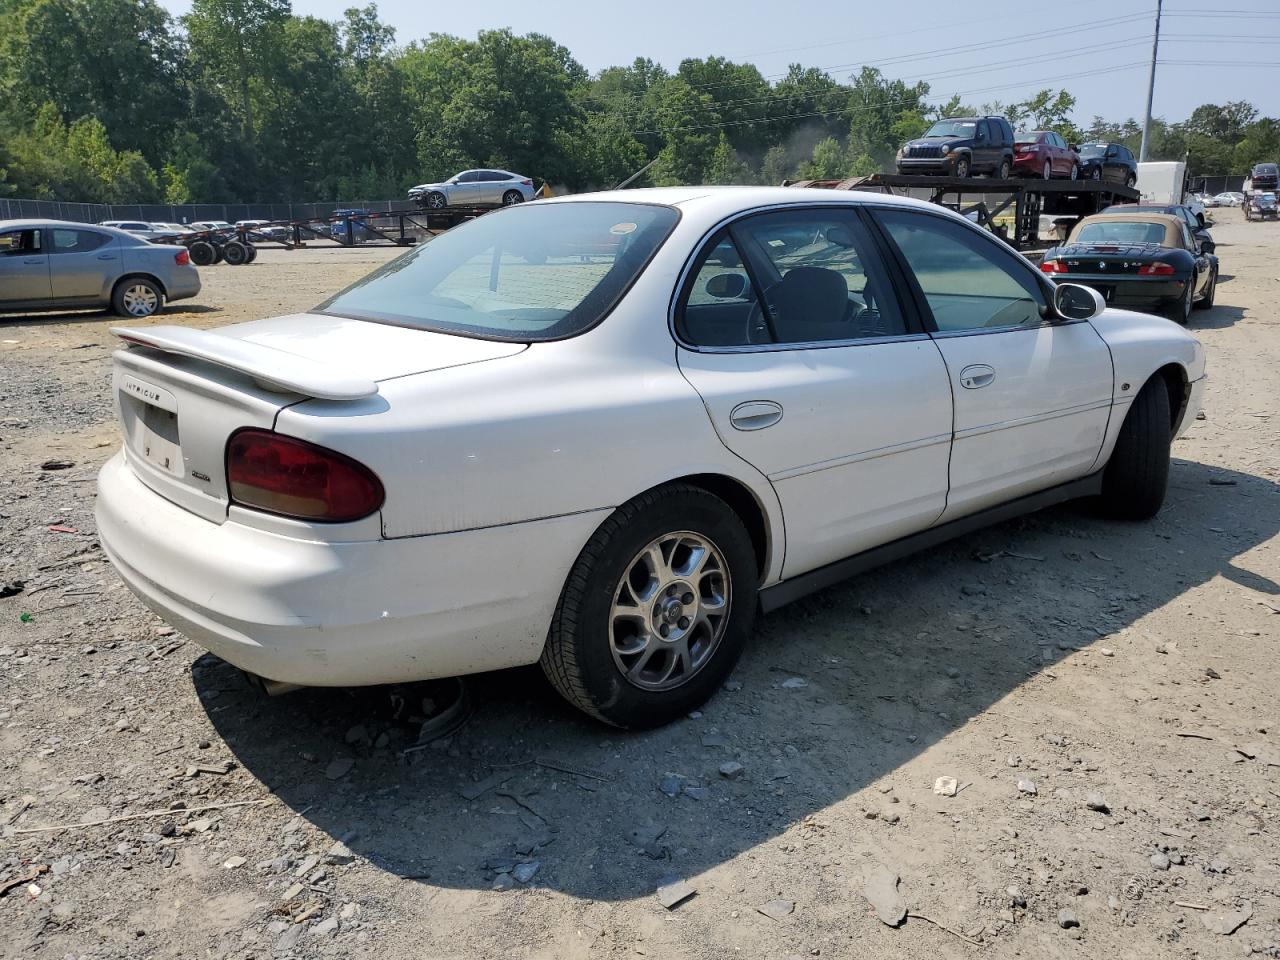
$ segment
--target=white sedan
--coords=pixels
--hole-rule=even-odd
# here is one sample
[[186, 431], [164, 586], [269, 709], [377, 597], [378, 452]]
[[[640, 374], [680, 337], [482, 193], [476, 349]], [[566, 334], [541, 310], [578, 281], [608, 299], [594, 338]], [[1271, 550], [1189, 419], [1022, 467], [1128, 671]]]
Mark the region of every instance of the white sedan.
[[101, 542], [125, 582], [158, 614], [218, 656], [279, 686], [376, 684], [464, 674], [539, 662], [558, 691], [593, 716], [627, 728], [659, 724], [695, 708], [725, 680], [751, 633], [753, 617], [887, 559], [1067, 498], [1093, 496], [1111, 516], [1150, 518], [1164, 501], [1171, 441], [1197, 414], [1206, 375], [1201, 344], [1167, 319], [1110, 309], [1088, 288], [1054, 284], [1003, 242], [938, 205], [865, 193], [773, 188], [673, 188], [594, 194], [514, 207], [476, 219], [410, 251], [307, 313], [200, 331], [167, 325], [117, 330], [127, 346], [115, 354], [114, 394], [126, 442], [101, 472], [97, 513]]

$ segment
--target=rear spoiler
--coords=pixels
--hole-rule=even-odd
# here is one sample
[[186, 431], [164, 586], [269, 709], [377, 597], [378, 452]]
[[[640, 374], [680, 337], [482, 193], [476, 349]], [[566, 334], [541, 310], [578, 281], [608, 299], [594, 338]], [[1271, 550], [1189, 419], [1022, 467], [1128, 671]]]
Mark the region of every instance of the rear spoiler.
[[335, 400], [352, 400], [377, 394], [378, 386], [374, 380], [345, 373], [311, 359], [234, 337], [172, 325], [162, 325], [146, 328], [113, 327], [110, 331], [131, 346], [145, 347], [197, 359], [249, 375], [265, 386], [320, 399]]

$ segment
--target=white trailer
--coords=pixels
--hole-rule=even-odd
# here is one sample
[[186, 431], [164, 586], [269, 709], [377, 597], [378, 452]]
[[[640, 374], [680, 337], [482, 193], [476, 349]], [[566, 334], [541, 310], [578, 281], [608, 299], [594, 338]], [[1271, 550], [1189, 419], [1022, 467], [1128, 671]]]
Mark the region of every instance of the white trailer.
[[1143, 204], [1184, 204], [1190, 206], [1195, 214], [1204, 222], [1203, 206], [1199, 199], [1192, 196], [1187, 189], [1189, 181], [1186, 162], [1182, 161], [1165, 162], [1142, 162], [1137, 164], [1138, 176], [1137, 187]]

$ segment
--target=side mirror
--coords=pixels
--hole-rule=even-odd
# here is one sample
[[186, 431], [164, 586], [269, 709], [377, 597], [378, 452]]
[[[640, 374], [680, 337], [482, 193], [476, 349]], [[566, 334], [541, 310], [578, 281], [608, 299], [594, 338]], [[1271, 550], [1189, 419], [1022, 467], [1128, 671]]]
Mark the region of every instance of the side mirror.
[[1089, 320], [1103, 312], [1105, 308], [1105, 302], [1100, 294], [1092, 288], [1077, 284], [1065, 283], [1057, 286], [1054, 293], [1054, 309], [1061, 318], [1071, 320]]
[[1070, 143], [1067, 148], [1072, 151], [1079, 151], [1079, 144]]
[[746, 277], [740, 273], [725, 273], [715, 275], [708, 280], [705, 286], [706, 291], [709, 295], [718, 299], [737, 299], [742, 297], [745, 292], [747, 285]]
[[1200, 245], [1200, 250], [1202, 254], [1212, 254], [1216, 249], [1216, 244], [1211, 240], [1203, 240]]

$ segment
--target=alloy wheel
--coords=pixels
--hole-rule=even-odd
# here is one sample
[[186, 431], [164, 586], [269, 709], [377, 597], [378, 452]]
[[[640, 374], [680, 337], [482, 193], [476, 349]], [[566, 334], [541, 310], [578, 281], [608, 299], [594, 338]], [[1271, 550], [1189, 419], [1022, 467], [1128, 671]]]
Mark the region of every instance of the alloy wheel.
[[155, 313], [159, 306], [159, 298], [155, 291], [149, 286], [144, 284], [135, 284], [126, 288], [122, 296], [122, 301], [126, 310], [130, 315], [138, 317], [146, 317]]
[[1052, 180], [1052, 166], [1050, 162], [1046, 161], [1043, 166], [1042, 172], [1044, 180]]
[[614, 595], [609, 624], [611, 653], [616, 667], [630, 683], [647, 691], [665, 691], [685, 684], [709, 662], [728, 626], [731, 603], [731, 575], [722, 551], [705, 535], [688, 531], [670, 532], [650, 542], [628, 563]]

